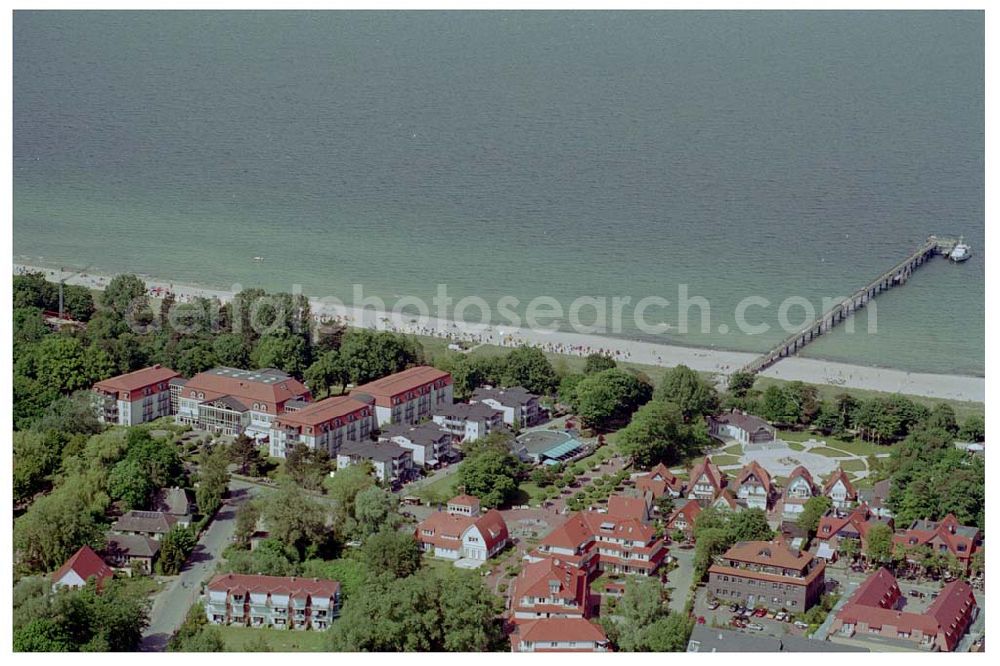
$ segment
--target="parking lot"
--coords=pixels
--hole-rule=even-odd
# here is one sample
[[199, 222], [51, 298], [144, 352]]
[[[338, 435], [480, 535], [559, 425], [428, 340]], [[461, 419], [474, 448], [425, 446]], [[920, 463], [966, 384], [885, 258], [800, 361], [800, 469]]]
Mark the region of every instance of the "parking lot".
[[788, 615], [784, 621], [777, 619], [781, 616], [773, 611], [761, 615], [759, 610], [755, 615], [752, 609], [737, 608], [735, 612], [730, 604], [719, 604], [713, 610], [707, 599], [707, 588], [700, 588], [695, 600], [694, 613], [699, 623], [703, 623], [709, 626], [717, 626], [756, 635], [769, 636], [777, 638], [790, 634], [803, 636], [806, 627], [796, 625]]

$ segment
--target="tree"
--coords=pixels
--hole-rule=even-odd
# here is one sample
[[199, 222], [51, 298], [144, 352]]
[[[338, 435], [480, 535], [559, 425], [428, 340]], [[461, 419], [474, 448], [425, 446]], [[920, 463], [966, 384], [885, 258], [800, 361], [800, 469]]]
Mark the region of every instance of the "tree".
[[297, 377], [301, 377], [309, 364], [308, 348], [304, 338], [298, 335], [286, 333], [265, 335], [260, 338], [256, 347], [251, 354], [251, 361], [255, 367], [270, 368], [277, 368]]
[[797, 523], [799, 527], [807, 532], [811, 536], [815, 535], [817, 529], [822, 516], [826, 514], [832, 506], [832, 500], [828, 497], [824, 495], [818, 495], [808, 499], [804, 505], [803, 510], [798, 519]]
[[235, 543], [239, 546], [245, 548], [249, 547], [253, 536], [257, 529], [257, 525], [261, 515], [261, 510], [259, 505], [254, 502], [247, 502], [240, 506], [236, 514], [236, 523], [234, 535]]
[[108, 493], [114, 499], [121, 501], [123, 510], [142, 509], [149, 509], [153, 495], [157, 489], [148, 475], [145, 465], [137, 459], [131, 458], [126, 458], [115, 465], [108, 476]]
[[13, 488], [15, 505], [28, 501], [31, 497], [48, 486], [47, 477], [57, 469], [60, 460], [61, 446], [60, 437], [54, 432], [44, 435], [40, 432], [22, 431], [13, 433], [14, 466], [13, 471]]
[[226, 450], [222, 446], [217, 446], [208, 451], [203, 451], [199, 456], [198, 482], [195, 495], [199, 511], [202, 515], [209, 516], [214, 514], [221, 505], [227, 491], [230, 477], [228, 470], [229, 458]]
[[362, 547], [362, 554], [367, 565], [375, 571], [387, 572], [398, 578], [409, 576], [420, 568], [421, 558], [421, 552], [418, 544], [412, 534], [399, 532], [389, 527], [383, 527], [380, 531], [372, 535], [367, 539]]
[[254, 439], [242, 433], [235, 438], [229, 449], [230, 460], [236, 464], [238, 472], [243, 475], [247, 475], [256, 477], [261, 475], [266, 465], [266, 461], [262, 452]]
[[707, 381], [702, 379], [696, 372], [684, 365], [679, 365], [667, 371], [656, 390], [654, 397], [659, 400], [676, 404], [681, 410], [686, 422], [714, 412], [718, 405], [718, 397], [713, 387]]
[[144, 282], [136, 276], [131, 274], [115, 275], [101, 295], [101, 304], [122, 319], [129, 312], [135, 313], [147, 310], [148, 306], [147, 290]]
[[558, 388], [557, 395], [559, 402], [565, 405], [572, 406], [578, 404], [577, 391], [577, 387], [587, 376], [583, 374], [569, 374], [562, 377]]
[[957, 435], [959, 429], [954, 410], [948, 403], [937, 403], [931, 411], [925, 422], [925, 426], [929, 428], [936, 428], [944, 430], [953, 436]]
[[543, 352], [535, 348], [523, 346], [513, 350], [506, 355], [502, 378], [502, 383], [506, 386], [521, 386], [530, 392], [542, 395], [549, 395], [554, 392], [558, 383], [558, 378], [553, 367]]
[[184, 565], [197, 543], [197, 539], [192, 528], [175, 525], [169, 532], [162, 537], [159, 556], [159, 566], [163, 575], [175, 575], [181, 572]]
[[782, 424], [796, 424], [799, 418], [799, 407], [794, 397], [789, 390], [781, 386], [772, 384], [766, 388], [763, 394], [761, 405], [761, 416], [771, 422]]
[[877, 524], [872, 527], [867, 534], [864, 554], [869, 561], [879, 564], [886, 564], [891, 561], [893, 552], [893, 531], [888, 525], [882, 524]]
[[384, 528], [395, 530], [401, 522], [401, 518], [397, 512], [398, 501], [396, 496], [376, 486], [371, 486], [358, 493], [355, 499], [354, 515], [357, 526], [357, 533], [360, 538], [366, 538]]
[[744, 398], [753, 387], [756, 377], [754, 373], [738, 371], [730, 375], [728, 382], [728, 390], [730, 394], [737, 398]]
[[857, 558], [857, 557], [860, 552], [860, 545], [857, 539], [847, 538], [843, 538], [839, 540], [838, 548], [838, 552], [844, 557], [852, 561]]
[[465, 486], [465, 492], [478, 497], [483, 507], [494, 508], [506, 504], [513, 496], [518, 488], [518, 478], [520, 471], [520, 462], [507, 451], [499, 448], [488, 448], [474, 454], [468, 453], [458, 472], [458, 484]]
[[305, 370], [304, 378], [306, 383], [316, 396], [329, 394], [332, 387], [339, 386], [342, 394], [349, 379], [349, 375], [338, 351], [327, 351]]
[[333, 527], [336, 532], [348, 533], [354, 530], [355, 500], [358, 494], [365, 489], [376, 485], [370, 463], [364, 463], [350, 466], [337, 470], [327, 487], [334, 504]]
[[350, 329], [343, 337], [340, 349], [340, 354], [346, 374], [355, 385], [366, 383], [402, 370], [423, 361], [423, 351], [418, 342], [411, 338], [386, 331], [377, 332], [364, 329]]
[[69, 396], [60, 396], [49, 404], [39, 421], [34, 425], [34, 429], [41, 432], [48, 431], [54, 431], [73, 434], [95, 434], [101, 432], [103, 427], [95, 414], [92, 395], [89, 391], [79, 391]]
[[613, 357], [609, 355], [598, 353], [591, 353], [586, 358], [583, 373], [589, 375], [616, 368], [617, 364]]
[[362, 589], [372, 573], [369, 565], [359, 559], [349, 559], [345, 558], [332, 560], [311, 559], [303, 563], [302, 572], [303, 577], [312, 577], [330, 580], [339, 581], [342, 603]]
[[665, 592], [658, 578], [630, 577], [626, 582], [625, 591], [616, 609], [614, 619], [603, 619], [609, 637], [619, 650], [628, 652], [651, 651], [682, 651], [686, 649], [693, 622], [682, 614], [669, 612]]
[[774, 532], [768, 524], [766, 513], [760, 509], [750, 509], [736, 512], [728, 516], [728, 522], [727, 537], [730, 542], [770, 540], [774, 537]]
[[584, 423], [589, 427], [604, 428], [627, 419], [638, 407], [649, 401], [653, 391], [651, 385], [641, 382], [633, 373], [613, 368], [587, 376], [576, 385], [574, 409]]
[[286, 452], [285, 464], [284, 468], [287, 475], [298, 485], [307, 490], [322, 491], [332, 465], [332, 462], [326, 450], [321, 448], [312, 449], [301, 443], [297, 443]]
[[685, 424], [682, 410], [676, 405], [654, 400], [639, 408], [633, 416], [631, 422], [618, 433], [618, 447], [623, 454], [631, 457], [638, 467], [649, 468], [660, 462], [673, 464], [701, 449], [707, 442], [707, 433], [702, 422]]
[[201, 602], [196, 602], [189, 610], [183, 624], [170, 638], [167, 645], [167, 650], [171, 652], [219, 652], [224, 651], [225, 645], [221, 632], [218, 627], [208, 625], [205, 609]]
[[212, 349], [216, 358], [220, 364], [227, 366], [238, 368], [245, 368], [249, 366], [250, 362], [250, 353], [246, 343], [242, 336], [232, 333], [222, 333], [217, 336], [212, 344]]
[[301, 489], [286, 483], [281, 486], [263, 508], [263, 516], [267, 524], [271, 537], [297, 553], [300, 560], [306, 559], [306, 554], [314, 552], [322, 548], [328, 540], [326, 524], [326, 512], [322, 506], [306, 496]]
[[17, 556], [15, 560], [25, 569], [36, 572], [53, 571], [60, 566], [83, 545], [89, 545], [97, 550], [103, 547], [104, 526], [100, 521], [102, 517], [92, 506], [86, 488], [76, 486], [38, 498], [28, 511], [14, 521], [13, 543]]
[[984, 418], [980, 415], [972, 415], [967, 417], [958, 433], [958, 437], [964, 441], [975, 442], [981, 442], [985, 441], [985, 425]]

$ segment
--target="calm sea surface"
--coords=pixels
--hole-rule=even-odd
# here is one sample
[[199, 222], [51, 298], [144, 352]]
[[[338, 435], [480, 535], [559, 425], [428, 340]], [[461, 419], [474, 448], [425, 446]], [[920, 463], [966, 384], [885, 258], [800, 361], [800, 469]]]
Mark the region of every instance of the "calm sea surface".
[[[877, 302], [878, 334], [837, 330], [806, 349], [809, 356], [918, 370], [982, 374], [984, 366], [984, 28], [982, 13], [278, 13], [17, 12], [14, 21], [14, 254], [21, 261], [141, 273], [220, 287], [241, 283], [349, 299], [356, 282], [370, 295], [430, 297], [443, 282], [452, 296], [479, 295], [494, 305], [501, 296], [552, 296], [567, 304], [578, 296], [663, 296], [676, 303], [679, 283], [711, 303], [711, 331], [659, 336], [665, 342], [761, 351], [785, 335], [777, 327], [777, 304], [790, 295], [819, 300], [849, 293], [902, 257], [931, 233], [965, 235], [976, 255], [962, 266], [936, 259]], [[734, 308], [746, 296], [763, 296], [774, 304], [747, 316], [773, 325], [768, 334], [748, 336], [735, 331]], [[675, 308], [649, 310], [650, 321], [678, 322]], [[627, 324], [621, 335], [647, 338]]]

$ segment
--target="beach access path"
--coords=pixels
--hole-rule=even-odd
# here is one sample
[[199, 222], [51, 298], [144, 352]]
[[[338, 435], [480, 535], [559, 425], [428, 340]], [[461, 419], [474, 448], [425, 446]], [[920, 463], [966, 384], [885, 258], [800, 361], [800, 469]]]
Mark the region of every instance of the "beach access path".
[[[338, 320], [349, 326], [444, 338], [476, 344], [491, 344], [504, 347], [530, 346], [554, 353], [582, 356], [597, 352], [611, 355], [620, 361], [653, 366], [670, 367], [683, 364], [697, 371], [727, 376], [758, 356], [752, 353], [679, 346], [572, 332], [539, 330], [501, 325], [466, 324], [433, 317], [416, 320], [413, 315], [344, 306], [313, 298], [309, 303], [314, 316]], [[981, 377], [911, 372], [790, 356], [760, 373], [762, 377], [892, 393], [961, 401], [985, 403], [985, 379]], [[102, 289], [110, 282], [110, 276], [70, 272], [14, 263], [15, 271], [39, 271], [51, 281]], [[145, 277], [147, 288], [172, 291], [181, 303], [198, 297], [217, 298], [224, 303], [233, 299], [234, 292], [179, 284]]]

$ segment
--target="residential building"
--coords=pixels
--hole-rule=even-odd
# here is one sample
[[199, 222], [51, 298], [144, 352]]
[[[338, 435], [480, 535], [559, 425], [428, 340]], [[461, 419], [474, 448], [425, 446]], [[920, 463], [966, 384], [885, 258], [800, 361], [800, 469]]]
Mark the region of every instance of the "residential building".
[[284, 458], [295, 445], [302, 444], [312, 450], [324, 450], [334, 459], [346, 442], [367, 442], [375, 428], [374, 408], [369, 404], [350, 397], [336, 396], [313, 403], [295, 404], [273, 420], [270, 428], [269, 447], [271, 457]]
[[118, 535], [129, 534], [148, 537], [158, 540], [180, 522], [177, 516], [157, 511], [150, 511], [130, 510], [117, 519], [110, 529], [112, 533]]
[[[867, 546], [867, 534], [874, 525], [885, 525], [892, 529], [893, 523], [892, 518], [883, 518], [874, 514], [865, 504], [861, 504], [849, 512], [842, 512], [831, 508], [820, 520], [815, 537], [821, 542], [820, 550], [817, 554], [827, 560], [839, 550], [841, 541], [845, 539], [856, 540], [862, 552]], [[823, 543], [827, 545], [826, 549], [821, 548]]]
[[738, 501], [732, 490], [728, 488], [723, 488], [709, 504], [709, 506], [720, 511], [725, 511], [738, 512], [743, 508]]
[[102, 423], [124, 425], [136, 425], [171, 415], [170, 381], [180, 376], [177, 372], [158, 364], [143, 369], [120, 375], [98, 382], [92, 388], [95, 408], [98, 418]]
[[598, 625], [586, 619], [575, 618], [548, 618], [516, 622], [511, 638], [512, 652], [606, 652], [610, 650], [608, 639], [602, 628]]
[[449, 501], [447, 512], [437, 511], [417, 525], [415, 536], [423, 551], [447, 559], [468, 559], [485, 561], [504, 549], [510, 539], [507, 526], [499, 511], [490, 510], [480, 516], [478, 499], [463, 494]]
[[675, 498], [682, 496], [684, 488], [684, 482], [670, 471], [664, 464], [660, 463], [652, 469], [649, 473], [637, 476], [634, 481], [636, 489], [644, 493], [648, 492], [654, 501], [665, 495]]
[[431, 421], [416, 425], [400, 424], [388, 425], [383, 428], [379, 436], [379, 441], [388, 441], [411, 451], [414, 463], [421, 467], [435, 467], [455, 461], [458, 457], [452, 446], [453, 435]]
[[433, 410], [432, 420], [443, 429], [449, 431], [459, 442], [473, 442], [503, 428], [504, 423], [503, 412], [484, 403], [454, 403], [441, 405]]
[[831, 499], [833, 507], [837, 509], [846, 509], [851, 507], [857, 500], [857, 492], [851, 483], [849, 478], [842, 468], [838, 468], [827, 480], [824, 484], [823, 490], [823, 494]]
[[693, 537], [693, 530], [697, 516], [702, 510], [701, 504], [696, 500], [692, 499], [687, 501], [683, 506], [676, 510], [669, 518], [666, 525], [668, 531], [672, 533], [678, 530], [685, 532], [689, 539]]
[[715, 653], [729, 653], [733, 652], [748, 653], [777, 652], [870, 652], [865, 648], [838, 644], [828, 641], [789, 634], [779, 637], [756, 635], [738, 631], [702, 625], [694, 625], [686, 652]]
[[728, 477], [712, 462], [710, 457], [706, 456], [701, 462], [694, 467], [689, 475], [689, 481], [687, 490], [689, 499], [696, 499], [706, 503], [711, 502], [728, 483]]
[[767, 471], [754, 460], [742, 469], [735, 483], [735, 494], [737, 499], [748, 508], [754, 508], [769, 511], [774, 494], [774, 490], [770, 475]]
[[186, 491], [183, 488], [175, 487], [161, 489], [157, 493], [154, 502], [154, 510], [177, 517], [177, 523], [183, 527], [187, 527], [191, 524], [192, 516], [192, 506]]
[[272, 576], [233, 574], [218, 574], [207, 584], [205, 596], [205, 610], [208, 621], [213, 624], [228, 624], [281, 629], [310, 629], [322, 631], [328, 628], [333, 619], [339, 615], [341, 602], [339, 581]]
[[336, 454], [337, 469], [343, 469], [352, 465], [370, 462], [379, 481], [386, 483], [405, 482], [409, 480], [416, 474], [411, 451], [390, 443], [373, 443], [369, 441], [345, 441]]
[[804, 509], [806, 502], [816, 494], [816, 485], [810, 472], [804, 467], [800, 465], [792, 471], [784, 487], [782, 497], [782, 513], [788, 520], [797, 520]]
[[480, 403], [485, 404], [503, 413], [503, 421], [509, 426], [517, 428], [523, 428], [535, 425], [541, 420], [542, 414], [539, 404], [539, 396], [533, 394], [519, 386], [505, 388], [481, 387], [474, 390], [470, 403]]
[[955, 557], [966, 572], [969, 570], [972, 557], [983, 545], [982, 533], [977, 527], [961, 525], [953, 514], [949, 514], [940, 521], [916, 520], [906, 530], [898, 532], [894, 535], [894, 543], [903, 549], [912, 550], [922, 547], [926, 547], [937, 553], [949, 553]]
[[104, 554], [105, 560], [115, 568], [123, 570], [133, 571], [135, 566], [139, 566], [147, 574], [153, 573], [155, 564], [160, 550], [160, 542], [150, 537], [131, 534], [119, 534], [109, 536]]
[[867, 504], [872, 512], [876, 515], [886, 518], [892, 517], [892, 512], [888, 506], [888, 498], [891, 487], [891, 479], [885, 479], [875, 483], [871, 489], [858, 489], [858, 501]]
[[719, 439], [733, 439], [745, 446], [756, 444], [766, 444], [776, 440], [776, 430], [762, 419], [738, 410], [734, 409], [715, 416], [708, 417], [709, 433]]
[[625, 495], [618, 494], [608, 497], [607, 515], [615, 519], [630, 519], [645, 523], [649, 522], [652, 507], [645, 497], [633, 497]]
[[174, 379], [171, 386], [177, 406], [175, 418], [176, 422], [219, 434], [234, 435], [243, 433], [258, 439], [269, 436], [274, 420], [284, 413], [287, 403], [311, 402], [311, 393], [303, 384], [286, 373], [276, 369], [244, 370], [226, 367], [218, 367], [198, 374], [188, 380]]
[[575, 617], [586, 618], [591, 616], [595, 600], [591, 600], [587, 573], [556, 558], [547, 558], [525, 565], [513, 583], [511, 592], [513, 619], [562, 618]]
[[93, 579], [99, 589], [105, 582], [113, 577], [114, 572], [90, 546], [84, 545], [75, 552], [51, 577], [53, 588], [68, 587], [77, 588], [85, 586], [89, 580]]
[[748, 541], [737, 543], [716, 560], [709, 568], [709, 592], [724, 602], [739, 602], [751, 607], [760, 605], [775, 609], [784, 608], [796, 613], [805, 611], [819, 601], [825, 587], [825, 563], [809, 554], [791, 550], [786, 543], [776, 541]]
[[542, 540], [537, 548], [525, 557], [531, 562], [547, 557], [554, 558], [592, 573], [596, 571], [615, 573], [653, 575], [667, 557], [668, 551], [664, 538], [656, 536], [656, 529], [634, 518], [618, 518], [594, 511], [572, 513], [563, 524], [557, 527]]
[[378, 426], [394, 423], [414, 424], [430, 418], [436, 409], [453, 403], [453, 382], [450, 374], [429, 366], [417, 366], [357, 387], [351, 391], [351, 396], [366, 402], [373, 402]]
[[896, 580], [888, 570], [881, 568], [862, 583], [850, 598], [845, 606], [837, 612], [831, 628], [831, 635], [861, 638], [872, 635], [886, 638], [907, 640], [924, 649], [934, 651], [953, 651], [978, 615], [977, 601], [969, 584], [960, 580], [948, 583], [923, 613], [903, 611], [905, 600]]

